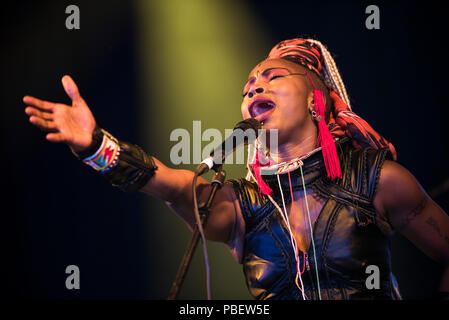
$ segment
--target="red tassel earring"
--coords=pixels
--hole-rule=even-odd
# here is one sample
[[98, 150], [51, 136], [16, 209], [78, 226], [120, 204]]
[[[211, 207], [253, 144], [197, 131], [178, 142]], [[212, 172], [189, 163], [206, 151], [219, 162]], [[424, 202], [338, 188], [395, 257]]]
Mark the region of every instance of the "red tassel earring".
[[310, 80], [314, 89], [315, 118], [318, 123], [318, 133], [317, 146], [321, 146], [326, 169], [328, 177], [329, 177], [333, 180], [337, 177], [342, 178], [341, 170], [334, 140], [331, 134], [325, 121], [325, 105], [323, 92], [315, 87], [310, 75], [306, 71], [306, 73]]
[[261, 193], [271, 196], [274, 194], [273, 190], [268, 186], [262, 178], [261, 173], [261, 167], [264, 165], [261, 165], [260, 160], [260, 154], [261, 150], [257, 150], [254, 162], [252, 166], [258, 186], [259, 196], [261, 196]]

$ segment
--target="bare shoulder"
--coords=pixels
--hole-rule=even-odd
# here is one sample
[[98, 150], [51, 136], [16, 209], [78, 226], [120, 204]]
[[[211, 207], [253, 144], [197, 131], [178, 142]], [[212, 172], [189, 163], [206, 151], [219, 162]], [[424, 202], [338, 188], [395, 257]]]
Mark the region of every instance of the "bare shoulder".
[[378, 188], [389, 189], [393, 187], [401, 187], [400, 190], [396, 190], [399, 192], [403, 191], [410, 192], [415, 192], [419, 193], [424, 191], [416, 179], [411, 172], [401, 165], [394, 161], [389, 160], [385, 160], [381, 170], [380, 178]]
[[404, 215], [408, 215], [411, 212], [416, 215], [420, 213], [427, 203], [429, 198], [417, 180], [406, 168], [394, 161], [386, 160], [382, 167], [376, 193], [374, 199], [374, 205], [378, 214], [385, 218], [398, 227], [402, 227], [407, 219], [404, 220]]
[[449, 216], [430, 198], [414, 176], [404, 167], [392, 161], [386, 161], [382, 168], [378, 187], [375, 195], [374, 202], [376, 212], [387, 219], [393, 228], [398, 231], [412, 242], [425, 253], [437, 261], [443, 262], [445, 266], [449, 265]]

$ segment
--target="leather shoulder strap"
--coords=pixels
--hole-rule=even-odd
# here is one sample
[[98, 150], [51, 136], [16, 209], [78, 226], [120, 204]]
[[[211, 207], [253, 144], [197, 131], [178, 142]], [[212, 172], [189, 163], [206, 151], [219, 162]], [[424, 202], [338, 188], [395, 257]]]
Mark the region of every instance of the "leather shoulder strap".
[[272, 211], [274, 207], [268, 198], [264, 195], [260, 196], [257, 184], [241, 178], [241, 179], [228, 180], [227, 182], [232, 184], [234, 191], [239, 202], [242, 214], [245, 221], [246, 231], [248, 233], [265, 217]]
[[349, 148], [342, 154], [341, 159], [343, 163], [344, 173], [342, 181], [338, 184], [347, 191], [370, 202], [372, 202], [377, 186], [382, 166], [386, 159], [393, 159], [388, 148], [376, 149], [371, 148], [359, 149]]
[[386, 148], [382, 149], [364, 148], [366, 149], [355, 149], [349, 143], [340, 153], [340, 164], [342, 167], [343, 178], [339, 181], [333, 182], [326, 178], [321, 179], [316, 185], [317, 190], [325, 196], [332, 198], [339, 202], [347, 204], [357, 208], [356, 213], [357, 222], [361, 225], [365, 225], [376, 220], [376, 213], [374, 208], [373, 201], [377, 186], [382, 166], [385, 160], [392, 158], [390, 151]]

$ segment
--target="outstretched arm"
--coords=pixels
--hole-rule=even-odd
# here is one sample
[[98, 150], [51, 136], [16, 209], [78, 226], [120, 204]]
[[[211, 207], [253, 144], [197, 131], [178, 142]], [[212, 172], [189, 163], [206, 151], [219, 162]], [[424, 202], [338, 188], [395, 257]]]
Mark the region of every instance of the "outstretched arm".
[[[192, 184], [194, 173], [188, 170], [178, 170], [170, 168], [166, 166], [158, 160], [154, 158], [156, 164], [158, 168], [155, 172], [155, 174], [140, 191], [165, 201], [169, 208], [180, 216], [192, 230], [195, 225], [195, 219], [193, 211]], [[205, 235], [208, 240], [223, 242], [229, 242], [238, 218], [237, 216], [240, 211], [239, 205], [231, 185], [225, 183], [222, 188], [217, 192], [211, 207], [205, 230]], [[208, 200], [207, 199], [212, 187], [208, 181], [200, 176], [197, 181], [197, 189], [199, 202]]]
[[[72, 106], [41, 100], [27, 95], [22, 99], [27, 106], [25, 110], [31, 123], [48, 133], [45, 138], [52, 142], [66, 143], [76, 154], [84, 153], [95, 145], [93, 134], [96, 129], [96, 121], [90, 109], [80, 94], [78, 88], [70, 76], [63, 76], [62, 81], [64, 89], [72, 101]], [[141, 179], [144, 175], [140, 175], [139, 186], [140, 191], [164, 200], [170, 208], [178, 214], [192, 229], [195, 224], [192, 196], [192, 184], [193, 172], [185, 170], [177, 170], [169, 168], [156, 159], [149, 156], [139, 149], [133, 148], [131, 144], [121, 143], [122, 148], [129, 147], [144, 159], [153, 159], [158, 169], [154, 173], [150, 179]], [[211, 208], [205, 232], [207, 238], [215, 241], [228, 242], [233, 230], [239, 209], [234, 193], [231, 187], [225, 184], [217, 193]], [[211, 187], [209, 182], [200, 177], [198, 181], [198, 187], [199, 201], [206, 201]], [[129, 168], [118, 168], [121, 164], [119, 159], [117, 166], [104, 175], [114, 176], [113, 169], [121, 170], [119, 174], [115, 174], [120, 180], [128, 173], [134, 177], [139, 177], [139, 172], [134, 172]]]
[[391, 161], [385, 161], [380, 177], [378, 189], [374, 199], [374, 204], [377, 212], [389, 220], [392, 226], [416, 245], [420, 249], [430, 257], [442, 264], [444, 268], [439, 290], [443, 292], [449, 292], [449, 217], [426, 193], [411, 173], [403, 167], [395, 162]]

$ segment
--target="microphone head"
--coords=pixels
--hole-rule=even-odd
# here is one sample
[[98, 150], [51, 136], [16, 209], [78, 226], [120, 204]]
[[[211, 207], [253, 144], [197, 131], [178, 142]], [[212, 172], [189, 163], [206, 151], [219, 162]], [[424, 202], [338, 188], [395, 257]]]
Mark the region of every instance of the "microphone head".
[[240, 122], [235, 125], [234, 130], [239, 129], [245, 131], [249, 129], [252, 129], [256, 132], [256, 138], [258, 134], [258, 130], [262, 128], [262, 127], [261, 123], [257, 120], [253, 118], [249, 118]]

